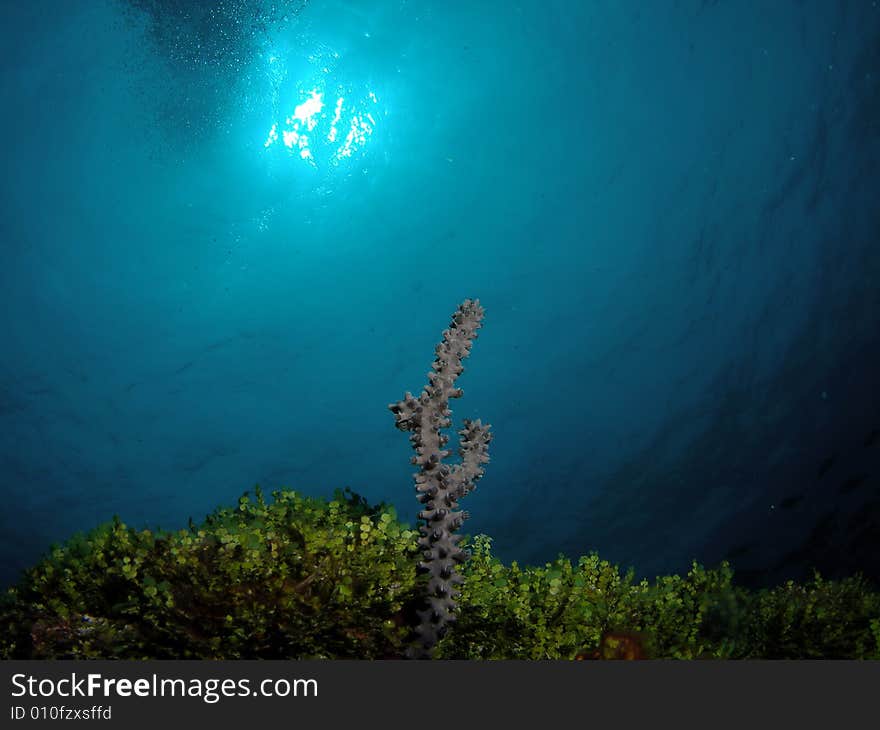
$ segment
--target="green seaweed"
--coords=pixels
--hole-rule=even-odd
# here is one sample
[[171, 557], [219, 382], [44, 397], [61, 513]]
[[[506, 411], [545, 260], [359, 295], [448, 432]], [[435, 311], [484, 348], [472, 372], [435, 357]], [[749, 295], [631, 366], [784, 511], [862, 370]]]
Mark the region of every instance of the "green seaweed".
[[[219, 507], [202, 522], [177, 531], [135, 529], [117, 519], [55, 547], [0, 598], [0, 658], [286, 658], [403, 658], [423, 595], [416, 569], [420, 554], [416, 531], [399, 521], [391, 506], [371, 505], [351, 491], [337, 491], [332, 499], [313, 498], [291, 491], [276, 491], [267, 501], [258, 487], [253, 494], [245, 493], [234, 507]], [[843, 658], [880, 659], [880, 594], [860, 575], [832, 582], [816, 574], [811, 582], [752, 591], [736, 585], [728, 562], [709, 570], [695, 563], [687, 573], [643, 581], [592, 553], [573, 562], [563, 556], [542, 566], [506, 565], [492, 555], [490, 537], [480, 535], [466, 541], [472, 556], [461, 568], [464, 580], [457, 624], [436, 646], [435, 657], [463, 659], [746, 658]]]

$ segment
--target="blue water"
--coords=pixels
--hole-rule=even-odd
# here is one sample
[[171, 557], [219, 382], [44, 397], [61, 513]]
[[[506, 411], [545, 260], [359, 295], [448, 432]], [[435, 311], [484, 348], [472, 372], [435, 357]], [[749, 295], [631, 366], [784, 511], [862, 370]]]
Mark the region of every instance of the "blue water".
[[203, 3], [184, 16], [173, 0], [38, 0], [1, 3], [4, 174], [0, 180], [0, 581], [8, 583], [56, 542], [119, 514], [128, 524], [177, 528], [253, 488], [292, 488], [318, 496], [348, 485], [372, 501], [386, 500], [414, 523], [411, 452], [386, 405], [424, 387], [437, 341], [459, 301], [478, 296], [487, 314], [453, 405], [455, 420], [479, 417], [493, 424], [492, 461], [468, 504], [467, 533], [489, 533], [501, 558], [531, 563], [595, 551], [646, 576], [730, 557], [741, 581], [760, 584], [808, 573], [880, 575], [880, 13], [878, 2], [567, 1], [436, 3], [397, 0], [280, 2]]

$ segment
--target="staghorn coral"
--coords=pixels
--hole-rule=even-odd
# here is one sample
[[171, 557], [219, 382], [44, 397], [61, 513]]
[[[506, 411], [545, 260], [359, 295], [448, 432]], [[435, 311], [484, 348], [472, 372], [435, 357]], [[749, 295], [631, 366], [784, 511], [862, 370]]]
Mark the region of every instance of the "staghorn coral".
[[397, 429], [411, 432], [410, 441], [417, 455], [410, 460], [420, 468], [414, 477], [419, 500], [425, 507], [418, 515], [425, 522], [420, 528], [419, 546], [425, 559], [418, 566], [428, 574], [426, 608], [419, 612], [418, 641], [409, 654], [415, 658], [429, 657], [435, 645], [455, 619], [456, 599], [461, 595], [455, 588], [463, 581], [456, 571], [456, 565], [466, 560], [468, 554], [458, 546], [462, 536], [454, 534], [468, 516], [466, 512], [458, 511], [458, 500], [473, 490], [484, 472], [483, 465], [489, 461], [488, 445], [492, 437], [488, 424], [466, 419], [458, 432], [460, 463], [450, 465], [443, 462], [451, 452], [443, 448], [450, 439], [442, 431], [451, 425], [449, 399], [461, 397], [463, 391], [455, 386], [456, 379], [463, 371], [462, 360], [467, 357], [482, 321], [484, 311], [477, 299], [465, 301], [459, 306], [435, 351], [436, 357], [428, 376], [429, 382], [417, 399], [408, 391], [402, 401], [388, 405], [395, 416]]

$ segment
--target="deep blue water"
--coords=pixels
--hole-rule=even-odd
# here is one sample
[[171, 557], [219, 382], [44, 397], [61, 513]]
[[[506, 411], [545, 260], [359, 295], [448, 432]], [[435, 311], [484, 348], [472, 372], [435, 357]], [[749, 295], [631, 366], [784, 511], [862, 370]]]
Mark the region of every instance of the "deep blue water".
[[757, 585], [810, 573], [880, 575], [880, 7], [877, 2], [664, 0], [429, 3], [403, 0], [280, 2], [274, 14], [247, 0], [182, 4], [171, 0], [3, 1], [0, 138], [4, 143], [0, 204], [0, 582], [9, 583], [53, 543], [119, 514], [128, 524], [178, 528], [258, 484], [326, 496], [346, 485], [416, 521], [410, 447], [386, 405], [424, 387], [436, 344], [460, 300], [479, 296], [487, 315], [453, 404], [454, 420], [479, 417], [493, 424], [492, 460], [477, 490], [466, 498], [466, 533], [486, 532], [502, 559], [532, 563], [593, 550], [646, 576], [730, 557], [740, 580]]

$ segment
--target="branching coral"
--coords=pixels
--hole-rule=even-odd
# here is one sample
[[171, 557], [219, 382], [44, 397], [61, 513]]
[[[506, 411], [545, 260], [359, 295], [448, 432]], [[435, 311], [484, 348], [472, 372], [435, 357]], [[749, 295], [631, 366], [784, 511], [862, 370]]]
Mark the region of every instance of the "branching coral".
[[403, 400], [388, 406], [395, 415], [397, 429], [411, 432], [410, 441], [417, 455], [410, 460], [420, 468], [414, 476], [419, 501], [426, 507], [418, 514], [423, 522], [419, 544], [424, 558], [419, 567], [428, 574], [426, 609], [419, 612], [418, 642], [409, 654], [414, 657], [427, 657], [455, 617], [456, 601], [460, 594], [455, 588], [463, 581], [455, 566], [467, 559], [467, 553], [457, 546], [462, 536], [454, 534], [469, 515], [458, 509], [458, 500], [473, 490], [484, 472], [483, 465], [489, 461], [488, 445], [492, 437], [488, 424], [466, 419], [458, 433], [460, 462], [452, 465], [443, 462], [451, 453], [443, 448], [450, 438], [442, 431], [451, 425], [449, 399], [461, 397], [463, 391], [455, 386], [456, 379], [463, 371], [462, 360], [467, 357], [485, 313], [478, 300], [465, 300], [458, 308], [435, 351], [436, 357], [428, 375], [429, 383], [417, 399], [408, 391]]

